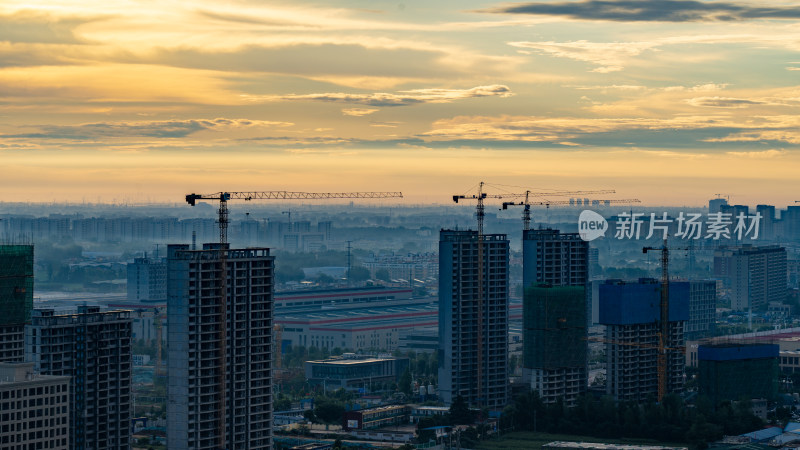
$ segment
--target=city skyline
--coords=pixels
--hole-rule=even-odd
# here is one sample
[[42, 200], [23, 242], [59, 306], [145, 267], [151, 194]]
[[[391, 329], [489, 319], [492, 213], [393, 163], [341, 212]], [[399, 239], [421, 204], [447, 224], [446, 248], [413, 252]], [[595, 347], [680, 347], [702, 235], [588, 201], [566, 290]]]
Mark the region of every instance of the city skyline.
[[402, 190], [408, 203], [443, 203], [481, 181], [543, 189], [616, 189], [621, 198], [638, 197], [646, 204], [701, 205], [719, 192], [731, 194], [733, 203], [788, 205], [796, 201], [798, 156], [800, 40], [797, 24], [800, 8], [782, 0], [752, 6], [745, 2], [667, 1], [642, 5], [623, 0], [536, 2], [476, 1], [421, 3], [325, 2], [193, 2], [189, 4], [120, 2], [100, 8], [84, 1], [12, 1], [0, 6], [0, 146], [5, 164], [3, 188], [14, 201], [178, 202], [188, 192], [271, 190], [314, 191]]

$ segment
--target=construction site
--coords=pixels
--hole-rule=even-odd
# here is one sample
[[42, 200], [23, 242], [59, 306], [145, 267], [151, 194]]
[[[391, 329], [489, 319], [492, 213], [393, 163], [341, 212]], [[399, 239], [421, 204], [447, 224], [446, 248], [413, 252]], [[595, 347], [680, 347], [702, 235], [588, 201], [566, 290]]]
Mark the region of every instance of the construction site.
[[33, 245], [0, 245], [0, 311], [4, 311], [0, 316], [0, 342], [5, 342], [11, 344], [2, 346], [0, 353], [0, 362], [10, 362], [23, 361], [24, 357], [23, 337], [25, 324], [30, 323], [33, 306]]

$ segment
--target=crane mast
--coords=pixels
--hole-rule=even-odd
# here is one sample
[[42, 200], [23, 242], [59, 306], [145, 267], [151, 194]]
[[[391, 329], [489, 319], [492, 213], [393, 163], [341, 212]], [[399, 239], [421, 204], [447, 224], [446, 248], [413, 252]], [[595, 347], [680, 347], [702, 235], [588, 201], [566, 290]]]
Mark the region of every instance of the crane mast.
[[218, 413], [218, 449], [226, 449], [226, 416], [227, 412], [226, 405], [228, 392], [227, 387], [227, 280], [227, 268], [228, 240], [227, 233], [229, 220], [228, 201], [233, 200], [291, 200], [314, 199], [319, 200], [353, 198], [379, 199], [384, 198], [402, 198], [402, 192], [355, 192], [333, 193], [316, 193], [285, 191], [251, 191], [247, 192], [220, 192], [212, 194], [189, 194], [185, 196], [186, 202], [191, 206], [195, 206], [198, 200], [214, 200], [219, 202], [218, 215], [219, 237], [218, 261], [220, 265], [218, 282], [219, 290], [220, 324], [218, 331], [218, 338], [220, 343], [219, 362], [220, 372], [218, 378], [218, 384], [220, 392], [220, 409]]
[[669, 334], [669, 261], [669, 249], [667, 245], [666, 237], [662, 247], [644, 247], [642, 251], [646, 254], [649, 251], [660, 251], [662, 268], [660, 299], [660, 317], [658, 337], [657, 372], [658, 370], [658, 402], [661, 403], [667, 392], [667, 341]]

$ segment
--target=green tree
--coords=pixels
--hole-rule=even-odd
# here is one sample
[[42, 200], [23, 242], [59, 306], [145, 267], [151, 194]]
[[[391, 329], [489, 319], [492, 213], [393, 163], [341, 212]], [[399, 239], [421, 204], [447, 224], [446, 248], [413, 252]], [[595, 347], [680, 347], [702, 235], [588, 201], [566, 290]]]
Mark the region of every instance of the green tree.
[[400, 391], [410, 396], [412, 392], [412, 380], [410, 371], [407, 367], [406, 369], [402, 374], [399, 381], [399, 387]]
[[474, 414], [470, 409], [465, 399], [459, 395], [456, 398], [451, 405], [449, 412], [452, 423], [456, 425], [464, 424], [468, 425], [474, 423]]
[[341, 423], [343, 415], [345, 411], [344, 404], [341, 402], [334, 399], [322, 397], [315, 402], [314, 414], [317, 418], [320, 421], [327, 424], [334, 424]]
[[359, 282], [369, 280], [371, 275], [368, 269], [362, 266], [354, 266], [350, 268], [347, 274], [348, 279], [353, 282]]
[[375, 278], [382, 281], [389, 282], [391, 281], [391, 277], [390, 274], [387, 269], [383, 268], [379, 269], [375, 272]]

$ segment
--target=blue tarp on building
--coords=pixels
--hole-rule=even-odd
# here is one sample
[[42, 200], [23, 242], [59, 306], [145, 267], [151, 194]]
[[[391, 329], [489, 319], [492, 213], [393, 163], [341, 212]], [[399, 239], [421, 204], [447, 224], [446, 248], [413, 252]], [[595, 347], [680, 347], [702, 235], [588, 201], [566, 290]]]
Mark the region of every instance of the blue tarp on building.
[[779, 345], [775, 344], [716, 344], [712, 346], [700, 345], [698, 348], [698, 360], [705, 361], [724, 361], [754, 359], [765, 358], [777, 358], [779, 355]]
[[[660, 320], [660, 309], [661, 283], [653, 279], [641, 279], [637, 282], [628, 283], [617, 280], [609, 280], [599, 286], [599, 323], [606, 325], [626, 325], [656, 322]], [[689, 282], [669, 282], [669, 321], [685, 321], [689, 319], [689, 295], [690, 289]]]

